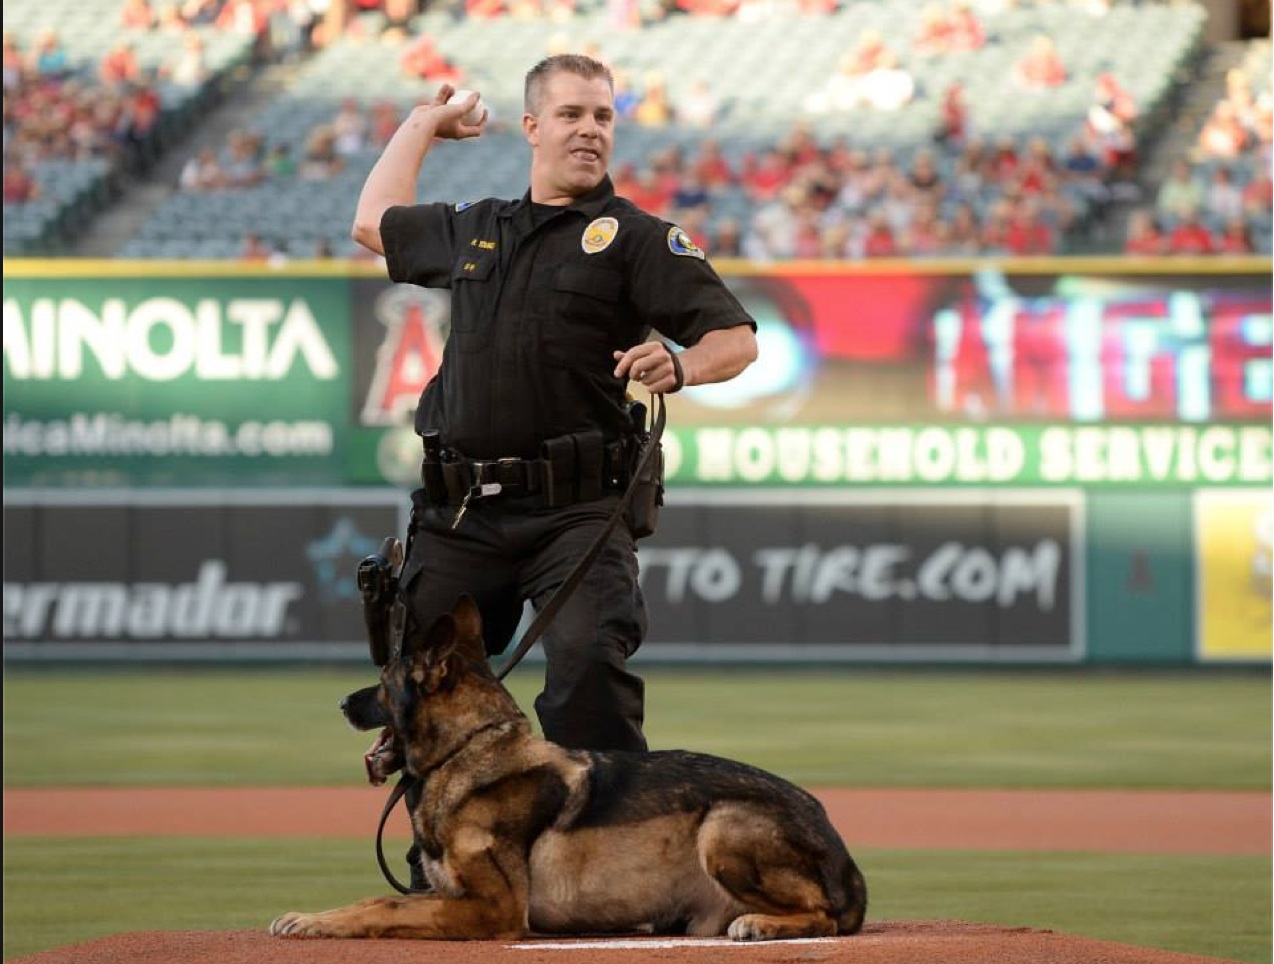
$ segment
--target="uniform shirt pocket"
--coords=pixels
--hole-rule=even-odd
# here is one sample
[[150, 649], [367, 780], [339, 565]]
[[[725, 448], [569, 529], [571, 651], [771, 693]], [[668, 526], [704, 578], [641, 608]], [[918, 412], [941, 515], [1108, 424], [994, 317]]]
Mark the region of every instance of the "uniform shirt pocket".
[[473, 254], [467, 252], [455, 261], [451, 274], [451, 333], [449, 341], [455, 340], [457, 350], [468, 352], [482, 350], [489, 342], [491, 337], [494, 281], [492, 277], [497, 262], [493, 253]]
[[551, 284], [553, 290], [548, 322], [543, 329], [547, 359], [552, 363], [574, 367], [580, 364], [606, 366], [613, 363], [610, 353], [614, 348], [615, 332], [620, 322], [623, 275], [619, 272], [605, 267], [583, 264], [567, 264], [559, 267], [554, 273]]

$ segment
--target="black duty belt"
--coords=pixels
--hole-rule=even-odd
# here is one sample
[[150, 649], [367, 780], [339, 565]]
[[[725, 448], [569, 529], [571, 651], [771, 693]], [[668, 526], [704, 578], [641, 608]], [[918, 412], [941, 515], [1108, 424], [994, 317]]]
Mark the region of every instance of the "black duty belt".
[[544, 443], [545, 457], [536, 459], [504, 458], [490, 460], [470, 459], [453, 450], [445, 450], [442, 458], [431, 467], [427, 461], [422, 467], [422, 479], [428, 500], [437, 504], [464, 505], [476, 491], [514, 498], [537, 497], [538, 504], [545, 507], [560, 507], [598, 498], [607, 491], [622, 489], [630, 479], [630, 443], [623, 439], [603, 443], [599, 433], [586, 433], [578, 436], [567, 436]]

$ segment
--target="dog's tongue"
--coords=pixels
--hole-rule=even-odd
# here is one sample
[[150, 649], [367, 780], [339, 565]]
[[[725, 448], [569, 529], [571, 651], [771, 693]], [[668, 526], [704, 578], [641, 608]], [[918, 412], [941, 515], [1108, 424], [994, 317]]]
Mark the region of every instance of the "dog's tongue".
[[382, 771], [380, 764], [380, 757], [390, 751], [393, 738], [392, 728], [386, 726], [363, 757], [369, 781], [374, 786], [380, 786], [386, 782], [386, 776]]

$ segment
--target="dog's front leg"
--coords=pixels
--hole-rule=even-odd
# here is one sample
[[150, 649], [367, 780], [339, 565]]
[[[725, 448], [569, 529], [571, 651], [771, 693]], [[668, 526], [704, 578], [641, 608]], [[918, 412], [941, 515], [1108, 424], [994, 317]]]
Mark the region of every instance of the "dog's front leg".
[[448, 940], [517, 938], [526, 934], [525, 909], [520, 912], [506, 900], [467, 897], [450, 898], [431, 895], [368, 898], [345, 907], [314, 913], [289, 912], [279, 916], [270, 925], [270, 934], [278, 937], [301, 938], [390, 938]]

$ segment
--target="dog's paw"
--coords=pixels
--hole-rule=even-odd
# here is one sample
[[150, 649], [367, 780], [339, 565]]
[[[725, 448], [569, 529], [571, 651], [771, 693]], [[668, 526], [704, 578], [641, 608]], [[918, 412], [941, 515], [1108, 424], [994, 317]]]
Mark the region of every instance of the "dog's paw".
[[733, 941], [756, 941], [773, 940], [780, 936], [778, 929], [773, 925], [772, 918], [758, 914], [749, 914], [738, 917], [731, 922], [727, 930], [727, 936]]
[[288, 912], [274, 919], [270, 925], [269, 932], [272, 936], [290, 938], [328, 937], [335, 936], [324, 928], [319, 915], [294, 912]]

